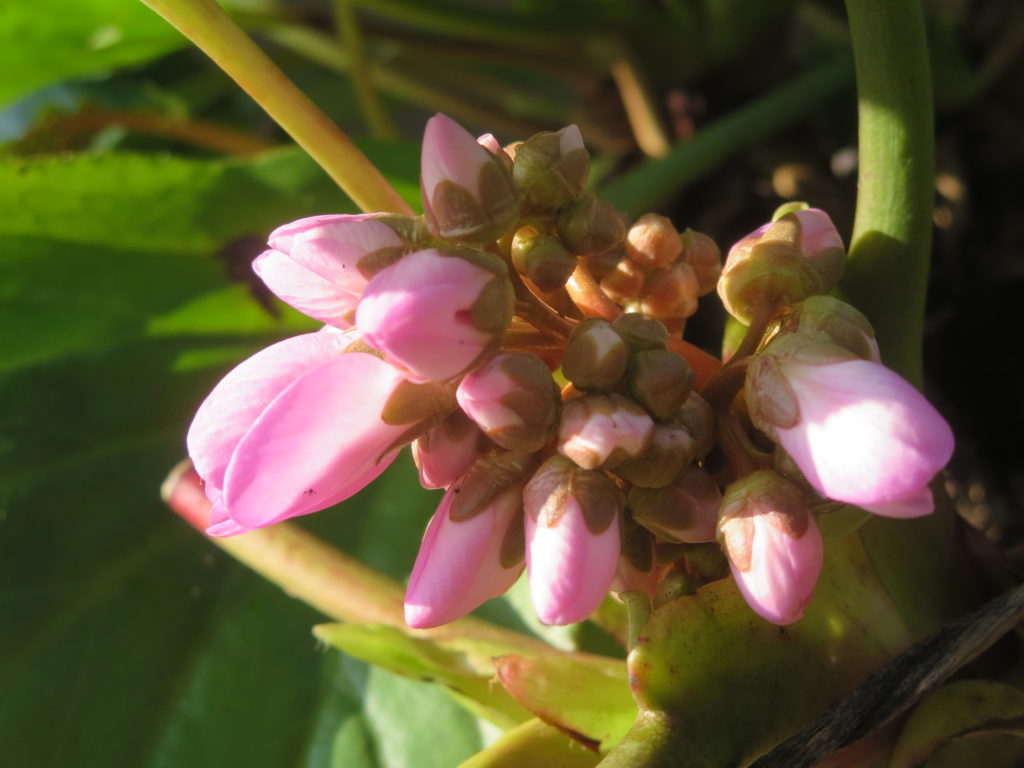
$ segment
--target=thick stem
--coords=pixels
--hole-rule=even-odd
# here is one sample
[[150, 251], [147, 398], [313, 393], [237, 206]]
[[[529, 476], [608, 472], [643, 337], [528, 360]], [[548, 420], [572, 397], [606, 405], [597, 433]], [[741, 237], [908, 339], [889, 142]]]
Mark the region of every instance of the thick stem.
[[377, 169], [337, 126], [318, 109], [245, 33], [224, 12], [213, 0], [141, 0], [194, 43], [243, 88], [331, 177], [363, 211], [386, 211], [414, 215], [412, 210]]
[[[534, 639], [471, 617], [464, 618], [445, 626], [427, 630], [410, 630], [404, 622], [404, 591], [401, 585], [330, 546], [293, 524], [287, 522], [232, 537], [207, 537], [210, 541], [291, 595], [337, 621], [382, 624], [399, 628], [412, 635], [439, 639], [471, 638], [504, 646], [517, 652], [533, 654], [550, 648]], [[165, 503], [201, 533], [209, 524], [210, 505], [202, 489], [200, 479], [187, 460], [173, 470], [161, 489]]]
[[859, 124], [859, 165], [857, 210], [849, 255], [841, 287], [846, 297], [868, 316], [874, 326], [885, 363], [919, 386], [921, 378], [921, 340], [932, 225], [934, 162], [931, 83], [924, 22], [919, 0], [846, 0], [857, 76]]

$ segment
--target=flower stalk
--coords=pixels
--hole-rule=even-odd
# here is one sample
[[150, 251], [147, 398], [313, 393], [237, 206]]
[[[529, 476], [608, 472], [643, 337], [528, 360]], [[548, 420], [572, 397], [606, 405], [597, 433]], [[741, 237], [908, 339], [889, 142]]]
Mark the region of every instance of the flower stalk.
[[255, 43], [213, 0], [141, 0], [171, 24], [205, 53], [233, 79], [310, 155], [363, 211], [386, 211], [412, 215], [412, 210], [380, 172], [343, 132], [313, 104]]

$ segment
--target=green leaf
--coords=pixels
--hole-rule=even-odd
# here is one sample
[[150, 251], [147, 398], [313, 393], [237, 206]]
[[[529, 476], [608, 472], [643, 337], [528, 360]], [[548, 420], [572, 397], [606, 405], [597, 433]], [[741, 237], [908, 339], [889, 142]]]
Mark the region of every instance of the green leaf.
[[317, 638], [354, 657], [412, 679], [437, 682], [445, 686], [474, 712], [502, 727], [511, 727], [529, 719], [529, 713], [503, 689], [493, 684], [494, 666], [491, 659], [495, 649], [472, 640], [442, 641], [410, 636], [397, 628], [380, 625], [336, 624], [319, 625], [314, 631]]
[[505, 655], [495, 661], [499, 678], [507, 690], [521, 703], [541, 719], [604, 753], [617, 743], [629, 729], [636, 716], [636, 704], [630, 692], [625, 662], [584, 653], [552, 654], [537, 657]]
[[[919, 703], [911, 713], [900, 733], [890, 761], [890, 768], [912, 768], [930, 763], [929, 759], [956, 741], [963, 740], [966, 754], [972, 754], [967, 739], [983, 734], [1006, 734], [1018, 737], [1015, 751], [1018, 761], [1024, 754], [1024, 743], [1018, 738], [1024, 735], [1024, 691], [1009, 685], [991, 680], [961, 680], [940, 687]], [[973, 751], [979, 760], [987, 754], [983, 751]], [[987, 749], [985, 742], [978, 741], [975, 748]]]
[[0, 71], [13, 75], [0, 79], [0, 107], [44, 86], [70, 78], [101, 74], [118, 67], [146, 62], [186, 45], [187, 41], [158, 16], [140, 3], [122, 0], [75, 0], [73, 14], [63, 0], [37, 0], [22, 2], [6, 2], [0, 13]]
[[[45, 767], [74, 763], [79, 766], [326, 765], [333, 751], [351, 755], [361, 742], [378, 766], [423, 765], [428, 735], [420, 731], [403, 747], [383, 747], [405, 704], [436, 708], [453, 747], [435, 750], [453, 766], [480, 745], [477, 725], [440, 692], [411, 694], [402, 681], [338, 674], [337, 654], [323, 655], [309, 635], [309, 626], [322, 618], [218, 552], [162, 505], [157, 492], [165, 474], [184, 454], [184, 433], [197, 405], [227, 367], [274, 340], [313, 325], [280, 307], [281, 320], [252, 298], [249, 285], [232, 282], [219, 251], [238, 237], [253, 234], [252, 257], [269, 229], [298, 216], [343, 210], [343, 197], [302, 154], [285, 151], [250, 161], [206, 161], [135, 155], [87, 156], [0, 162], [0, 488], [0, 625], [1, 738], [5, 764]], [[362, 495], [309, 521], [321, 534], [395, 574], [407, 572], [434, 500], [415, 488], [415, 472], [406, 458]]]
[[586, 748], [557, 729], [538, 719], [533, 719], [508, 731], [492, 744], [462, 764], [459, 768], [521, 768], [526, 765], [532, 768], [591, 768], [600, 762], [600, 753]]

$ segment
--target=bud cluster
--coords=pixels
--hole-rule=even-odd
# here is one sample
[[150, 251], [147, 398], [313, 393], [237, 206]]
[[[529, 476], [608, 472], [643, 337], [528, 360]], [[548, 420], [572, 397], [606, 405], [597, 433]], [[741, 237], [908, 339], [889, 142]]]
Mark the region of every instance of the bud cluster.
[[[719, 249], [710, 238], [649, 213], [629, 225], [615, 209], [585, 191], [590, 159], [575, 125], [504, 148], [489, 134], [477, 139], [442, 114], [426, 125], [422, 165], [423, 218], [379, 214], [311, 217], [277, 229], [253, 267], [275, 294], [325, 325], [321, 331], [281, 342], [240, 364], [203, 403], [189, 433], [189, 450], [212, 504], [210, 533], [225, 536], [324, 508], [347, 498], [376, 478], [404, 446], [411, 444], [422, 486], [445, 491], [423, 539], [406, 594], [406, 619], [414, 628], [448, 623], [508, 589], [525, 567], [539, 619], [554, 625], [584, 620], [612, 588], [668, 600], [696, 578], [689, 568], [719, 542], [742, 593], [758, 613], [779, 624], [797, 620], [810, 599], [823, 553], [813, 509], [824, 497], [895, 517], [925, 514], [932, 503], [927, 483], [948, 457], [952, 444], [946, 424], [911, 386], [881, 366], [871, 325], [857, 310], [823, 294], [839, 279], [843, 245], [824, 212], [793, 209], [734, 245], [722, 270]], [[707, 381], [707, 361], [681, 340], [685, 320], [716, 286], [727, 309], [751, 328], [738, 356]], [[595, 293], [581, 298], [570, 278], [580, 269]], [[612, 265], [597, 283], [587, 268], [597, 257]], [[725, 567], [694, 570], [718, 578]]]

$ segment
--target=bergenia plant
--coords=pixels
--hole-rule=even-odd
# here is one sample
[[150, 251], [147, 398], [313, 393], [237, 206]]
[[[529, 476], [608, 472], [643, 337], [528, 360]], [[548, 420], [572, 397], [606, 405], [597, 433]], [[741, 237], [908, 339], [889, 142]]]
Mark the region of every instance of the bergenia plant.
[[[572, 765], [746, 765], [804, 725], [923, 633], [910, 617], [914, 579], [900, 583], [904, 543], [887, 550], [856, 531], [903, 543], [936, 508], [935, 481], [955, 449], [951, 427], [922, 394], [887, 313], [853, 306], [864, 291], [863, 222], [849, 239], [822, 209], [793, 202], [723, 252], [713, 238], [653, 211], [629, 216], [593, 190], [588, 149], [577, 125], [542, 132], [503, 147], [492, 133], [477, 138], [445, 114], [434, 114], [424, 127], [420, 163], [421, 217], [414, 214], [374, 172], [327, 155], [321, 161], [367, 212], [355, 215], [328, 212], [289, 223], [269, 222], [268, 250], [253, 254], [253, 272], [276, 297], [323, 325], [319, 330], [280, 341], [238, 364], [209, 393], [188, 430], [187, 449], [208, 505], [169, 500], [214, 539], [260, 536], [259, 529], [328, 509], [368, 487], [409, 447], [423, 488], [442, 492], [408, 572], [400, 620], [386, 598], [331, 614], [349, 621], [389, 625], [404, 638], [401, 653], [373, 655], [343, 625], [317, 629], [324, 640], [406, 674], [440, 680], [482, 715], [516, 729], [479, 757], [479, 765], [554, 764], [571, 752], [562, 733], [527, 729], [554, 726], [592, 750]], [[513, 588], [524, 577], [537, 621], [558, 626], [591, 620], [621, 642], [629, 662], [558, 650], [467, 615]], [[350, 591], [357, 571], [315, 548], [298, 546], [286, 569], [304, 571], [297, 580], [251, 556], [248, 561], [320, 608], [339, 573]], [[721, 358], [685, 340], [688, 321], [706, 302], [719, 302], [735, 331]], [[353, 152], [341, 136], [300, 117], [281, 120], [314, 153]], [[713, 735], [736, 687], [755, 686], [753, 703], [732, 720], [742, 737]], [[880, 162], [866, 140], [861, 163], [876, 171]], [[769, 706], [777, 684], [795, 708]], [[206, 45], [227, 68], [234, 66], [215, 41]], [[861, 87], [890, 88], [870, 72]], [[881, 195], [872, 176], [861, 195]], [[919, 228], [920, 215], [911, 213], [903, 224]], [[683, 751], [697, 762], [672, 762]], [[874, 317], [887, 323], [876, 339]]]

